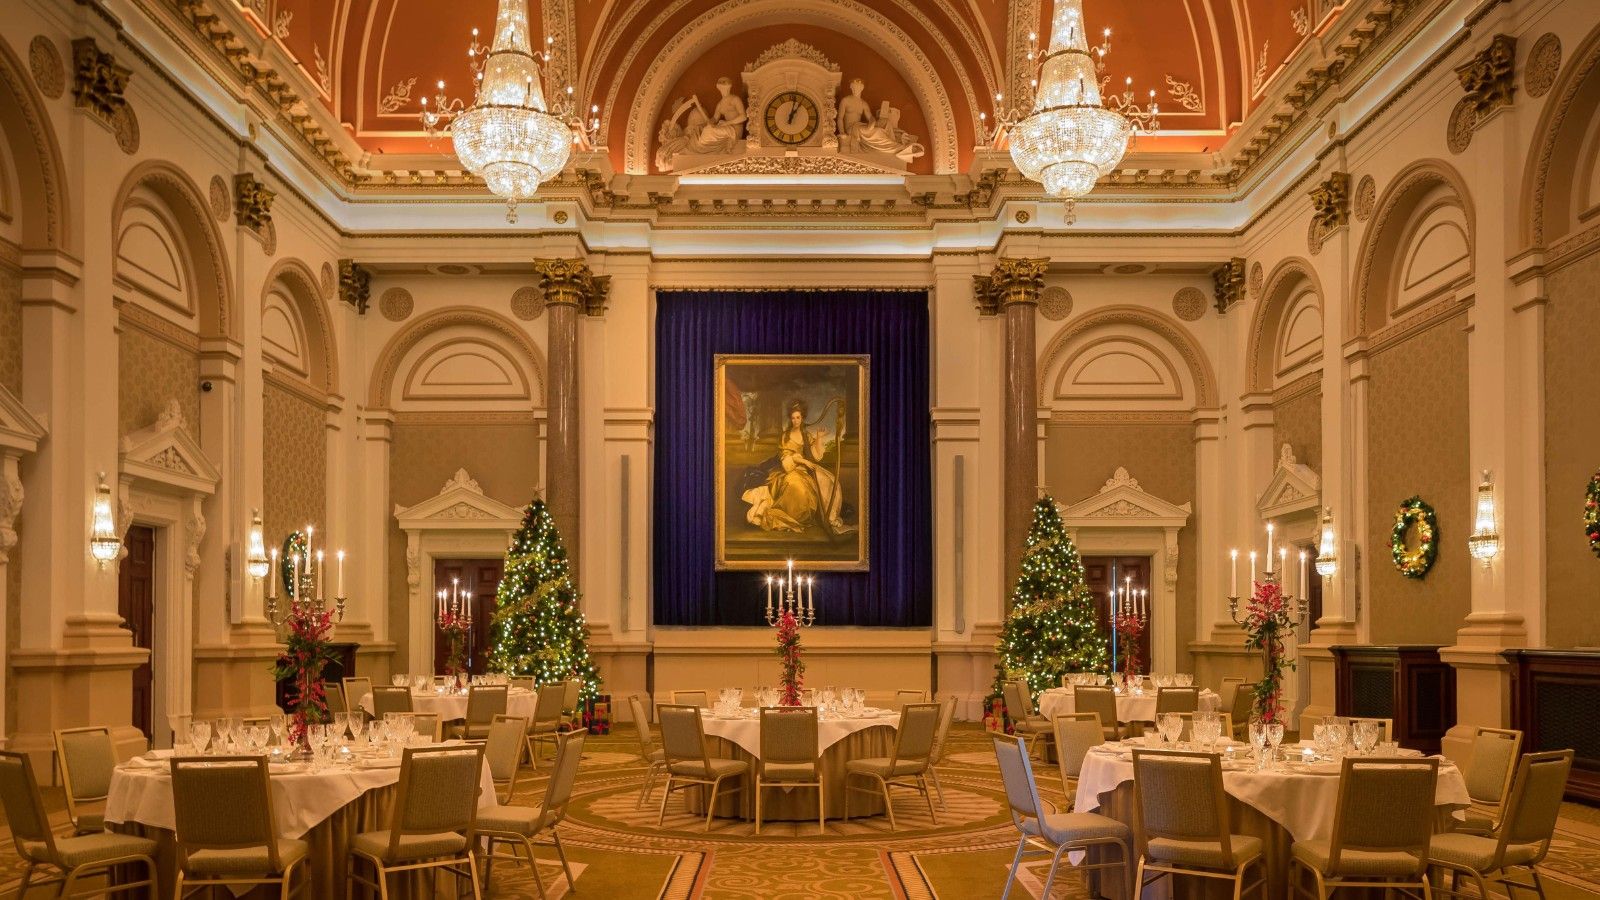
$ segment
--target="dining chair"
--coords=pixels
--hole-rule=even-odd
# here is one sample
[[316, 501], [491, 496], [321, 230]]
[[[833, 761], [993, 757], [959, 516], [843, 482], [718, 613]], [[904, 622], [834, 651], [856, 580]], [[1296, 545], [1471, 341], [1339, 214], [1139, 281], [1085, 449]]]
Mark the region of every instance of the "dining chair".
[[1026, 854], [1050, 854], [1051, 864], [1040, 896], [1049, 897], [1063, 852], [1117, 848], [1117, 860], [1078, 865], [1079, 870], [1114, 870], [1126, 875], [1131, 852], [1130, 829], [1120, 821], [1095, 813], [1045, 812], [1024, 743], [1018, 736], [989, 732], [1004, 785], [1013, 824], [1021, 835], [1001, 899], [1007, 898]]
[[1218, 709], [1224, 711], [1233, 711], [1235, 698], [1240, 688], [1245, 684], [1246, 680], [1243, 676], [1223, 676], [1220, 681], [1218, 692], [1219, 698]]
[[[1516, 888], [1534, 891], [1541, 900], [1546, 896], [1537, 868], [1548, 853], [1575, 755], [1573, 749], [1526, 754], [1517, 765], [1503, 808], [1502, 822], [1493, 836], [1454, 831], [1434, 835], [1429, 844], [1428, 864], [1447, 870], [1450, 875], [1450, 888], [1434, 887], [1435, 891], [1460, 896], [1458, 880], [1463, 874], [1473, 878], [1481, 898], [1492, 897], [1488, 885], [1497, 883], [1508, 897], [1514, 896]], [[1530, 879], [1521, 882], [1513, 878], [1524, 870]]]
[[339, 713], [348, 713], [348, 707], [344, 693], [339, 684], [324, 680], [323, 684], [328, 714]]
[[[931, 823], [938, 824], [926, 778], [933, 741], [937, 730], [940, 709], [937, 703], [908, 704], [903, 710], [894, 749], [889, 757], [853, 759], [846, 762], [844, 820], [850, 819], [850, 796], [852, 791], [882, 796], [891, 831], [896, 829], [890, 787], [903, 787], [918, 790], [926, 801]], [[875, 787], [863, 788], [851, 784], [851, 778], [868, 779], [877, 783]]]
[[1104, 731], [1097, 713], [1089, 712], [1056, 715], [1052, 725], [1057, 756], [1057, 761], [1063, 789], [1069, 809], [1074, 801], [1077, 780], [1087, 753], [1094, 747], [1104, 743]]
[[373, 692], [373, 684], [370, 678], [359, 676], [342, 678], [341, 683], [344, 697], [349, 705], [349, 712], [365, 715], [367, 711], [360, 705], [363, 697]]
[[525, 690], [531, 693], [536, 691], [538, 686], [536, 677], [531, 676], [509, 676], [508, 683], [511, 688], [521, 690]]
[[1254, 701], [1255, 683], [1245, 682], [1239, 685], [1235, 691], [1232, 706], [1224, 711], [1229, 712], [1232, 718], [1232, 726], [1231, 737], [1236, 740], [1243, 740], [1248, 738], [1248, 726], [1254, 710]]
[[1164, 713], [1179, 713], [1183, 712], [1192, 713], [1198, 709], [1198, 703], [1199, 689], [1195, 687], [1159, 687], [1157, 691], [1155, 713], [1158, 716]]
[[[279, 836], [273, 815], [270, 793], [268, 763], [265, 757], [233, 757], [173, 758], [170, 763], [176, 851], [175, 900], [183, 900], [187, 889], [200, 888], [209, 892], [216, 887], [276, 885], [281, 898], [305, 893], [308, 878], [302, 865], [310, 854], [308, 842]], [[293, 882], [296, 870], [303, 872], [298, 885]]]
[[489, 728], [495, 716], [505, 714], [507, 707], [508, 687], [504, 685], [484, 686], [479, 685], [469, 687], [464, 721], [453, 729], [453, 736], [462, 739], [482, 739], [487, 737]]
[[1118, 713], [1115, 692], [1111, 686], [1080, 686], [1073, 688], [1074, 702], [1074, 711], [1079, 713], [1092, 712], [1100, 716], [1105, 740], [1119, 740], [1122, 736]]
[[942, 704], [938, 727], [935, 733], [934, 744], [930, 752], [928, 776], [938, 800], [938, 807], [942, 810], [948, 809], [943, 795], [937, 767], [943, 763], [948, 745], [948, 737], [953, 721], [956, 709], [957, 699], [955, 695], [949, 695]]
[[1480, 727], [1476, 729], [1469, 763], [1464, 774], [1468, 793], [1474, 803], [1494, 809], [1494, 815], [1487, 815], [1470, 808], [1465, 812], [1465, 820], [1457, 823], [1453, 830], [1488, 836], [1499, 828], [1499, 817], [1504, 811], [1504, 802], [1515, 774], [1523, 736], [1520, 730]]
[[1037, 739], [1031, 742], [1031, 750], [1039, 751], [1045, 745], [1053, 741], [1053, 731], [1049, 720], [1033, 711], [1034, 707], [1028, 683], [1022, 680], [1007, 680], [1002, 685], [1007, 714], [1013, 725], [1014, 732]]
[[646, 699], [641, 694], [634, 694], [629, 697], [630, 711], [637, 730], [641, 759], [649, 765], [636, 802], [636, 808], [641, 808], [653, 791], [654, 783], [659, 773], [665, 769], [665, 755], [658, 743], [651, 728], [650, 715]]
[[539, 765], [539, 744], [546, 743], [554, 745], [564, 719], [564, 704], [566, 688], [564, 683], [555, 682], [539, 686], [536, 694], [534, 717], [529, 723], [525, 739], [527, 754], [530, 762], [536, 769]]
[[[1426, 897], [1431, 893], [1427, 873], [1430, 842], [1434, 825], [1438, 759], [1364, 759], [1345, 757], [1330, 838], [1295, 841], [1291, 846], [1290, 889], [1296, 897], [1302, 894], [1324, 900], [1339, 888], [1382, 888], [1386, 891], [1414, 889]], [[1315, 891], [1305, 888], [1302, 873], [1309, 875]]]
[[[484, 755], [483, 745], [404, 749], [399, 777], [387, 829], [359, 833], [351, 840], [348, 874], [350, 881], [388, 896], [388, 876], [392, 873], [438, 868], [471, 883], [473, 900], [482, 900], [475, 853], [479, 786]], [[362, 875], [357, 863], [363, 861], [373, 874], [370, 880]]]
[[[111, 777], [117, 763], [115, 748], [108, 728], [101, 726], [88, 726], [54, 731], [54, 742], [65, 794], [67, 813], [77, 836], [104, 831], [103, 806], [109, 792]], [[97, 804], [98, 810], [85, 809]]]
[[372, 688], [373, 717], [380, 720], [390, 713], [410, 713], [414, 711], [412, 692], [409, 686], [379, 686]]
[[524, 747], [524, 737], [527, 726], [526, 718], [501, 714], [493, 718], [484, 744], [486, 761], [490, 770], [498, 801], [502, 803], [509, 803], [513, 796], [519, 775], [519, 763]]
[[[145, 838], [108, 832], [57, 838], [50, 824], [34, 773], [26, 755], [13, 751], [0, 751], [0, 798], [17, 855], [25, 865], [15, 897], [27, 897], [30, 886], [60, 884], [57, 897], [105, 896], [147, 886], [151, 896], [160, 896], [155, 860], [156, 842]], [[147, 877], [143, 880], [119, 884], [93, 887], [85, 894], [74, 893], [83, 879], [97, 875], [108, 875], [115, 866], [141, 864]], [[33, 881], [35, 870], [42, 866], [60, 873], [37, 882]]]
[[[705, 829], [708, 833], [715, 810], [715, 802], [726, 781], [749, 775], [749, 765], [746, 761], [713, 757], [706, 744], [703, 728], [702, 707], [683, 704], [660, 705], [658, 711], [666, 769], [668, 775], [658, 815], [658, 828], [662, 824], [667, 803], [673, 790], [684, 790], [696, 786], [710, 786], [710, 791], [706, 803]], [[743, 789], [744, 785], [736, 785], [726, 791], [732, 793]]]
[[[534, 840], [547, 830], [567, 879], [568, 890], [576, 892], [575, 882], [556, 827], [565, 819], [588, 730], [581, 729], [558, 735], [552, 773], [547, 781], [544, 800], [537, 809], [511, 804], [479, 810], [477, 822], [477, 834], [486, 839], [484, 889], [488, 893], [491, 881], [493, 859], [508, 859], [526, 863], [530, 868], [541, 899], [547, 896], [537, 866], [535, 846], [544, 844]], [[494, 849], [499, 842], [511, 846], [510, 854], [497, 854]]]
[[[1141, 896], [1145, 887], [1165, 876], [1175, 880], [1181, 876], [1232, 881], [1235, 900], [1255, 887], [1266, 897], [1266, 869], [1261, 838], [1232, 832], [1229, 802], [1223, 788], [1221, 761], [1217, 754], [1169, 751], [1147, 751], [1135, 748], [1132, 753], [1134, 772], [1135, 845], [1144, 848], [1138, 860], [1134, 882], [1134, 896]], [[1260, 876], [1247, 886], [1245, 876], [1254, 865]], [[1155, 873], [1147, 882], [1146, 873]]]
[[442, 728], [443, 724], [436, 713], [411, 713], [415, 734], [426, 736], [431, 741], [436, 743], [442, 740], [443, 735]]
[[759, 836], [761, 827], [763, 790], [813, 787], [817, 790], [819, 834], [826, 832], [825, 788], [818, 746], [818, 717], [816, 707], [763, 707], [759, 713], [759, 744], [761, 752], [757, 761], [754, 786], [755, 832]]
[[674, 704], [681, 705], [689, 705], [704, 708], [709, 708], [708, 692], [701, 690], [686, 690], [682, 691], [674, 690], [672, 694]]
[[564, 691], [563, 696], [563, 711], [577, 717], [582, 686], [581, 679], [569, 679], [563, 682]]
[[897, 690], [893, 708], [895, 712], [900, 712], [905, 705], [912, 703], [919, 703], [927, 701], [927, 695], [925, 691], [915, 690]]

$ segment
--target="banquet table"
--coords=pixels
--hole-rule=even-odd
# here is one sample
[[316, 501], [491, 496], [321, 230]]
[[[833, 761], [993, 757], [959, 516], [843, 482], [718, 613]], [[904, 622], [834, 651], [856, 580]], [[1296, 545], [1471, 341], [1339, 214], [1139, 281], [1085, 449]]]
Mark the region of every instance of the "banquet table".
[[[414, 714], [435, 714], [440, 722], [446, 722], [465, 719], [469, 696], [465, 693], [442, 693], [429, 690], [420, 692], [412, 691], [412, 706]], [[515, 688], [508, 691], [506, 714], [533, 720], [537, 703], [536, 692]], [[371, 692], [361, 695], [359, 706], [371, 716], [374, 710]]]
[[[1118, 722], [1151, 722], [1155, 719], [1156, 697], [1154, 690], [1138, 694], [1120, 693], [1116, 695]], [[1075, 709], [1073, 688], [1067, 687], [1045, 689], [1039, 696], [1040, 714], [1049, 720], [1059, 715], [1074, 713]], [[1198, 696], [1198, 708], [1202, 712], [1216, 711], [1220, 702], [1219, 695], [1208, 689], [1202, 689]]]
[[[825, 792], [825, 817], [840, 818], [844, 815], [846, 763], [852, 759], [886, 757], [893, 752], [900, 716], [890, 710], [871, 710], [859, 718], [825, 717], [818, 722], [818, 749]], [[718, 794], [715, 816], [754, 819], [754, 780], [760, 753], [759, 710], [746, 708], [733, 717], [717, 717], [708, 709], [703, 716], [703, 727], [713, 756], [746, 761], [751, 766], [744, 789], [732, 794]], [[774, 789], [763, 792], [762, 820], [816, 820], [816, 796], [814, 788]], [[850, 801], [851, 817], [881, 814], [885, 812], [881, 798], [855, 792]], [[685, 793], [690, 811], [704, 814], [704, 797], [698, 790]]]
[[[1229, 797], [1233, 833], [1253, 835], [1263, 840], [1269, 897], [1289, 897], [1290, 845], [1296, 840], [1330, 839], [1340, 783], [1341, 764], [1327, 760], [1306, 764], [1297, 760], [1280, 763], [1275, 771], [1256, 772], [1254, 761], [1244, 758], [1235, 761], [1224, 758], [1223, 786]], [[1135, 821], [1132, 749], [1143, 745], [1142, 738], [1104, 744], [1088, 752], [1079, 777], [1073, 812], [1097, 812], [1133, 826]], [[1471, 803], [1462, 774], [1454, 764], [1441, 758], [1435, 796], [1436, 830], [1444, 830]], [[1111, 900], [1126, 900], [1128, 893], [1123, 879], [1107, 879], [1100, 893]], [[1185, 879], [1177, 886], [1184, 892], [1197, 890], [1200, 879]], [[1233, 742], [1236, 751], [1248, 751], [1248, 746]], [[1400, 751], [1412, 758], [1421, 758], [1415, 751]], [[1161, 881], [1163, 891], [1171, 879]], [[1218, 882], [1230, 892], [1232, 886]], [[1289, 748], [1291, 758], [1298, 748]]]
[[[400, 771], [400, 756], [310, 770], [306, 763], [273, 764], [269, 767], [272, 810], [280, 837], [306, 840], [310, 845], [307, 897], [344, 897], [350, 843], [359, 832], [388, 828]], [[156, 857], [162, 888], [174, 884], [176, 861], [174, 804], [170, 766], [171, 751], [157, 750], [120, 764], [113, 772], [105, 805], [105, 820], [113, 830], [153, 838], [158, 844]], [[498, 805], [492, 778], [486, 762], [480, 774], [479, 792], [481, 809]], [[258, 889], [247, 896], [268, 896], [266, 889]]]

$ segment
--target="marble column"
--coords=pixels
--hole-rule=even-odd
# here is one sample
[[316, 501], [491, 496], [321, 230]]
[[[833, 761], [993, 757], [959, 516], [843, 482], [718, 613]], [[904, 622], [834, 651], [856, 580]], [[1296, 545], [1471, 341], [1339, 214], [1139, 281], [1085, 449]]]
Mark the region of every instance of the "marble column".
[[587, 263], [580, 259], [542, 259], [534, 261], [546, 302], [548, 329], [548, 382], [546, 402], [548, 413], [546, 500], [567, 551], [570, 570], [578, 572], [579, 550], [579, 499], [580, 489], [578, 359], [578, 317], [604, 298], [604, 282], [596, 278]]
[[1049, 259], [1041, 258], [1001, 258], [988, 276], [979, 278], [978, 289], [1004, 317], [1006, 382], [1004, 412], [1004, 520], [1005, 560], [1004, 583], [1008, 588], [1018, 573], [1037, 495], [1038, 477], [1036, 338], [1036, 309]]

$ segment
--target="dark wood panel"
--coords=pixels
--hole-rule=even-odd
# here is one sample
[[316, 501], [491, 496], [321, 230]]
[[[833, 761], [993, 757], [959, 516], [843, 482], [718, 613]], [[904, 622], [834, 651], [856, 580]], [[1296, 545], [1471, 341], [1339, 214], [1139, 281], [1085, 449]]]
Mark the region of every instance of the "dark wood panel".
[[1600, 651], [1509, 650], [1503, 654], [1512, 664], [1512, 726], [1524, 732], [1524, 752], [1569, 749], [1575, 750], [1574, 766], [1568, 784], [1567, 798], [1600, 805]]
[[132, 634], [132, 645], [151, 651], [151, 655], [132, 672], [132, 724], [140, 729], [148, 740], [152, 736], [154, 627], [155, 598], [154, 585], [155, 530], [151, 527], [135, 525], [129, 528], [124, 540], [126, 554], [119, 564], [118, 613]]
[[[1103, 633], [1110, 635], [1110, 603], [1109, 592], [1113, 584], [1125, 584], [1130, 577], [1134, 587], [1150, 588], [1151, 557], [1129, 556], [1094, 556], [1081, 558], [1085, 571], [1085, 582], [1093, 594], [1096, 606], [1097, 624]], [[1149, 673], [1151, 669], [1151, 635], [1154, 630], [1168, 623], [1148, 623], [1140, 641], [1141, 672]], [[1118, 668], [1121, 668], [1121, 648], [1118, 653]]]
[[1394, 719], [1394, 738], [1401, 746], [1429, 753], [1439, 753], [1443, 736], [1456, 722], [1455, 669], [1440, 659], [1438, 646], [1335, 646], [1333, 650], [1336, 662], [1336, 713], [1345, 716], [1389, 718]]

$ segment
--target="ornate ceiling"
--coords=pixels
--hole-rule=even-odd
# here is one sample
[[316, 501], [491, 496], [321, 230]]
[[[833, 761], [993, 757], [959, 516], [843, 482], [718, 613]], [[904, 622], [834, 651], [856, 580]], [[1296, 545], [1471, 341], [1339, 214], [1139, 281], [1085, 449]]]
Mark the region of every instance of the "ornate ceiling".
[[[600, 105], [605, 126], [601, 138], [617, 171], [650, 173], [659, 120], [673, 99], [694, 94], [711, 110], [718, 75], [734, 77], [766, 49], [792, 36], [839, 64], [844, 80], [863, 77], [871, 103], [887, 100], [903, 111], [901, 127], [918, 136], [930, 151], [912, 164], [912, 172], [964, 171], [978, 142], [978, 113], [994, 114], [996, 92], [1014, 93], [1016, 59], [1026, 49], [1026, 31], [1047, 29], [1053, 0], [530, 0], [535, 40], [554, 48], [554, 74], [585, 100]], [[418, 130], [417, 101], [441, 78], [455, 97], [469, 88], [466, 49], [473, 26], [489, 32], [496, 0], [235, 0], [268, 42], [276, 43], [334, 119], [369, 154], [448, 154], [448, 141], [430, 140]], [[1281, 86], [1274, 77], [1318, 29], [1325, 29], [1345, 4], [1316, 0], [1084, 0], [1089, 25], [1114, 29], [1107, 73], [1115, 86], [1129, 76], [1141, 97], [1154, 87], [1163, 110], [1163, 133], [1140, 144], [1143, 150], [1217, 152], [1232, 131]]]

